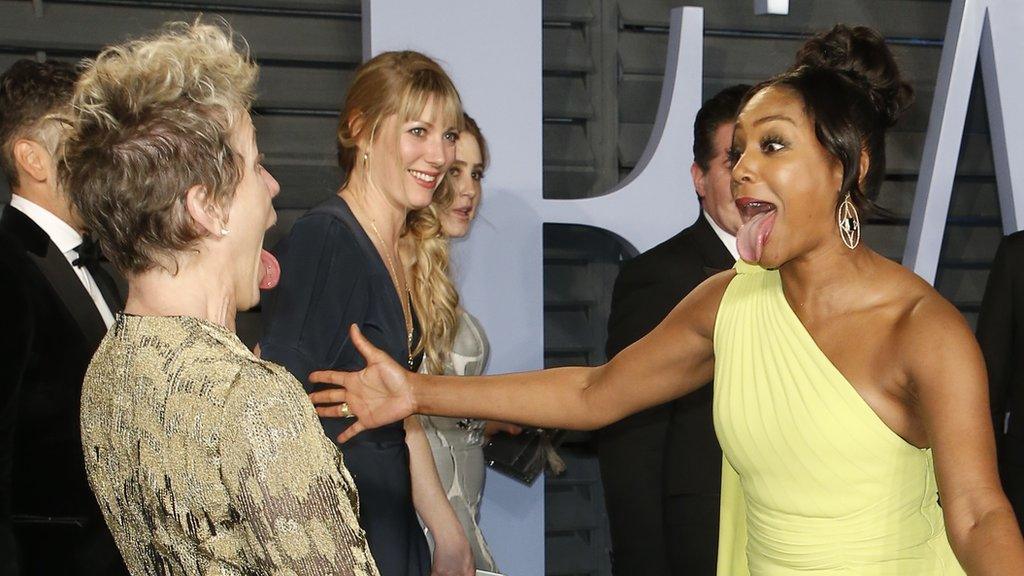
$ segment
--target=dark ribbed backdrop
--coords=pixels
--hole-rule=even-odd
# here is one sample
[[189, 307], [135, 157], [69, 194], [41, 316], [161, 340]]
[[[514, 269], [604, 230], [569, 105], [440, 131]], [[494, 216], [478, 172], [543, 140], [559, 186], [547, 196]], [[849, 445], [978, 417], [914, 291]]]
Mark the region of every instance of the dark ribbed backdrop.
[[[902, 255], [949, 8], [946, 0], [895, 0], [791, 1], [789, 16], [755, 16], [752, 0], [544, 0], [544, 197], [579, 198], [600, 194], [629, 172], [639, 158], [652, 127], [662, 81], [670, 8], [685, 4], [705, 8], [704, 97], [734, 83], [754, 83], [786, 68], [806, 35], [840, 22], [874, 26], [890, 39], [903, 70], [917, 91], [917, 102], [888, 138], [888, 176], [879, 202], [897, 216], [892, 221], [872, 221], [865, 229], [865, 242], [897, 261]], [[192, 20], [199, 12], [223, 17], [247, 38], [262, 69], [255, 120], [267, 164], [281, 184], [278, 225], [266, 236], [269, 247], [282, 237], [299, 214], [336, 190], [340, 175], [335, 163], [334, 129], [338, 109], [361, 57], [361, 3], [355, 0], [221, 0], [214, 2], [123, 0], [69, 1], [0, 0], [0, 71], [19, 58], [74, 60], [95, 54], [101, 46], [155, 29], [168, 20]], [[601, 363], [611, 288], [621, 258], [629, 256], [611, 235], [583, 226], [547, 225], [545, 229], [545, 349], [547, 366]], [[973, 324], [1001, 229], [985, 107], [979, 76], [972, 98], [936, 285]], [[547, 480], [547, 574], [562, 576], [609, 574], [607, 531], [596, 464], [585, 435], [574, 435], [564, 451], [570, 469], [560, 478]], [[239, 331], [249, 344], [259, 338], [259, 311], [243, 314]], [[6, 204], [10, 192], [0, 182], [0, 202]]]

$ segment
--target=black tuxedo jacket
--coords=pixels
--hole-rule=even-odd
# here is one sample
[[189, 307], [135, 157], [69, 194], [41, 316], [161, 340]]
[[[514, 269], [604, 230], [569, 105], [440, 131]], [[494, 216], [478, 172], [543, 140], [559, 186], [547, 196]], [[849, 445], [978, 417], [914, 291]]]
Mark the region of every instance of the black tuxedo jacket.
[[[977, 336], [985, 358], [989, 376], [991, 407], [1002, 460], [1010, 460], [1024, 467], [1024, 232], [1018, 232], [1005, 237], [998, 248], [990, 273], [977, 324]], [[1004, 431], [1007, 413], [1009, 413], [1008, 428]]]
[[[678, 495], [705, 495], [715, 499], [720, 492], [721, 454], [713, 428], [711, 407], [712, 387], [708, 385], [685, 397], [627, 418], [598, 432], [598, 451], [612, 535], [616, 574], [668, 574], [667, 553], [664, 538], [664, 497]], [[607, 354], [610, 358], [648, 333], [692, 290], [711, 275], [733, 267], [735, 260], [702, 214], [695, 224], [663, 243], [624, 264], [615, 283], [608, 326]]]
[[[0, 217], [0, 318], [4, 318], [0, 334], [0, 524], [12, 525], [18, 546], [22, 573], [114, 574], [123, 572], [121, 562], [86, 480], [80, 439], [79, 414], [81, 388], [87, 364], [107, 330], [99, 311], [67, 260], [42, 229], [21, 211], [7, 206]], [[111, 311], [121, 310], [124, 302], [110, 302]]]

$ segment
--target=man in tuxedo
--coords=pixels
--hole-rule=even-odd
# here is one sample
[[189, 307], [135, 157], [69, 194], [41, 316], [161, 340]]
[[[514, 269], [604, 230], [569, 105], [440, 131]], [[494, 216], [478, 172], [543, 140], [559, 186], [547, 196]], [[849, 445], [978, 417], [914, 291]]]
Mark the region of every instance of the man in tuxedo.
[[1004, 489], [1015, 511], [1018, 522], [1024, 530], [1024, 231], [1005, 236], [1000, 244], [991, 268], [977, 323], [977, 337], [986, 361], [989, 377], [990, 399], [997, 441], [1000, 474]]
[[51, 117], [69, 103], [77, 73], [67, 64], [19, 60], [0, 76], [0, 163], [13, 195], [0, 217], [0, 313], [5, 321], [0, 332], [0, 541], [0, 566], [6, 574], [57, 576], [127, 574], [86, 480], [79, 430], [80, 393], [86, 367], [117, 311], [123, 307], [122, 291], [101, 262], [102, 256], [86, 235], [58, 183], [55, 157], [61, 134], [59, 122]]
[[[597, 445], [613, 546], [613, 572], [619, 576], [714, 575], [716, 570], [721, 467], [721, 454], [712, 425], [712, 388], [709, 384], [687, 397], [641, 412], [599, 431]], [[703, 211], [694, 224], [663, 243], [625, 263], [615, 283], [608, 326], [607, 354], [610, 358], [654, 329], [689, 292], [710, 276], [733, 266], [737, 257], [734, 237], [742, 221], [730, 193], [731, 165], [729, 158], [734, 120], [748, 86], [739, 85], [721, 91], [701, 107], [694, 126], [694, 162], [690, 170]]]

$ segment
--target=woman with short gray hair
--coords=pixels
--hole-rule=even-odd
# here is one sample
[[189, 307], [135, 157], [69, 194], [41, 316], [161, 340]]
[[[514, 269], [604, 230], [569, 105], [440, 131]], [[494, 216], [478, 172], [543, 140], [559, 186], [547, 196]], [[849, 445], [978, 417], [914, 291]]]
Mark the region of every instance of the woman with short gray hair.
[[90, 484], [131, 574], [335, 574], [377, 576], [377, 570], [357, 521], [358, 503], [355, 486], [336, 447], [326, 438], [300, 385], [284, 368], [256, 358], [234, 335], [235, 314], [258, 303], [260, 289], [275, 286], [280, 272], [276, 260], [261, 248], [264, 233], [277, 219], [271, 203], [280, 186], [262, 165], [250, 114], [257, 67], [222, 26], [177, 24], [157, 36], [105, 49], [87, 68], [75, 91], [61, 178], [88, 227], [99, 235], [104, 252], [129, 282], [130, 293], [124, 314], [119, 314], [90, 364], [83, 387], [81, 411], [82, 445]]

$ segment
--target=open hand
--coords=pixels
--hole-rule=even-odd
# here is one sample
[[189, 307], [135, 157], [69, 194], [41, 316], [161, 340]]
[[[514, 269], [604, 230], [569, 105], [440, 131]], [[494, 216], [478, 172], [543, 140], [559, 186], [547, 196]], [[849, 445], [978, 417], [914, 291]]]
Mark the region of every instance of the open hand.
[[412, 390], [409, 380], [413, 375], [398, 364], [387, 354], [374, 346], [362, 335], [358, 327], [354, 323], [350, 329], [350, 335], [355, 346], [366, 361], [366, 368], [358, 372], [322, 371], [313, 372], [308, 376], [311, 383], [329, 384], [335, 387], [311, 393], [309, 397], [321, 417], [356, 417], [357, 421], [338, 436], [338, 442], [343, 443], [362, 431], [402, 420], [415, 412]]

